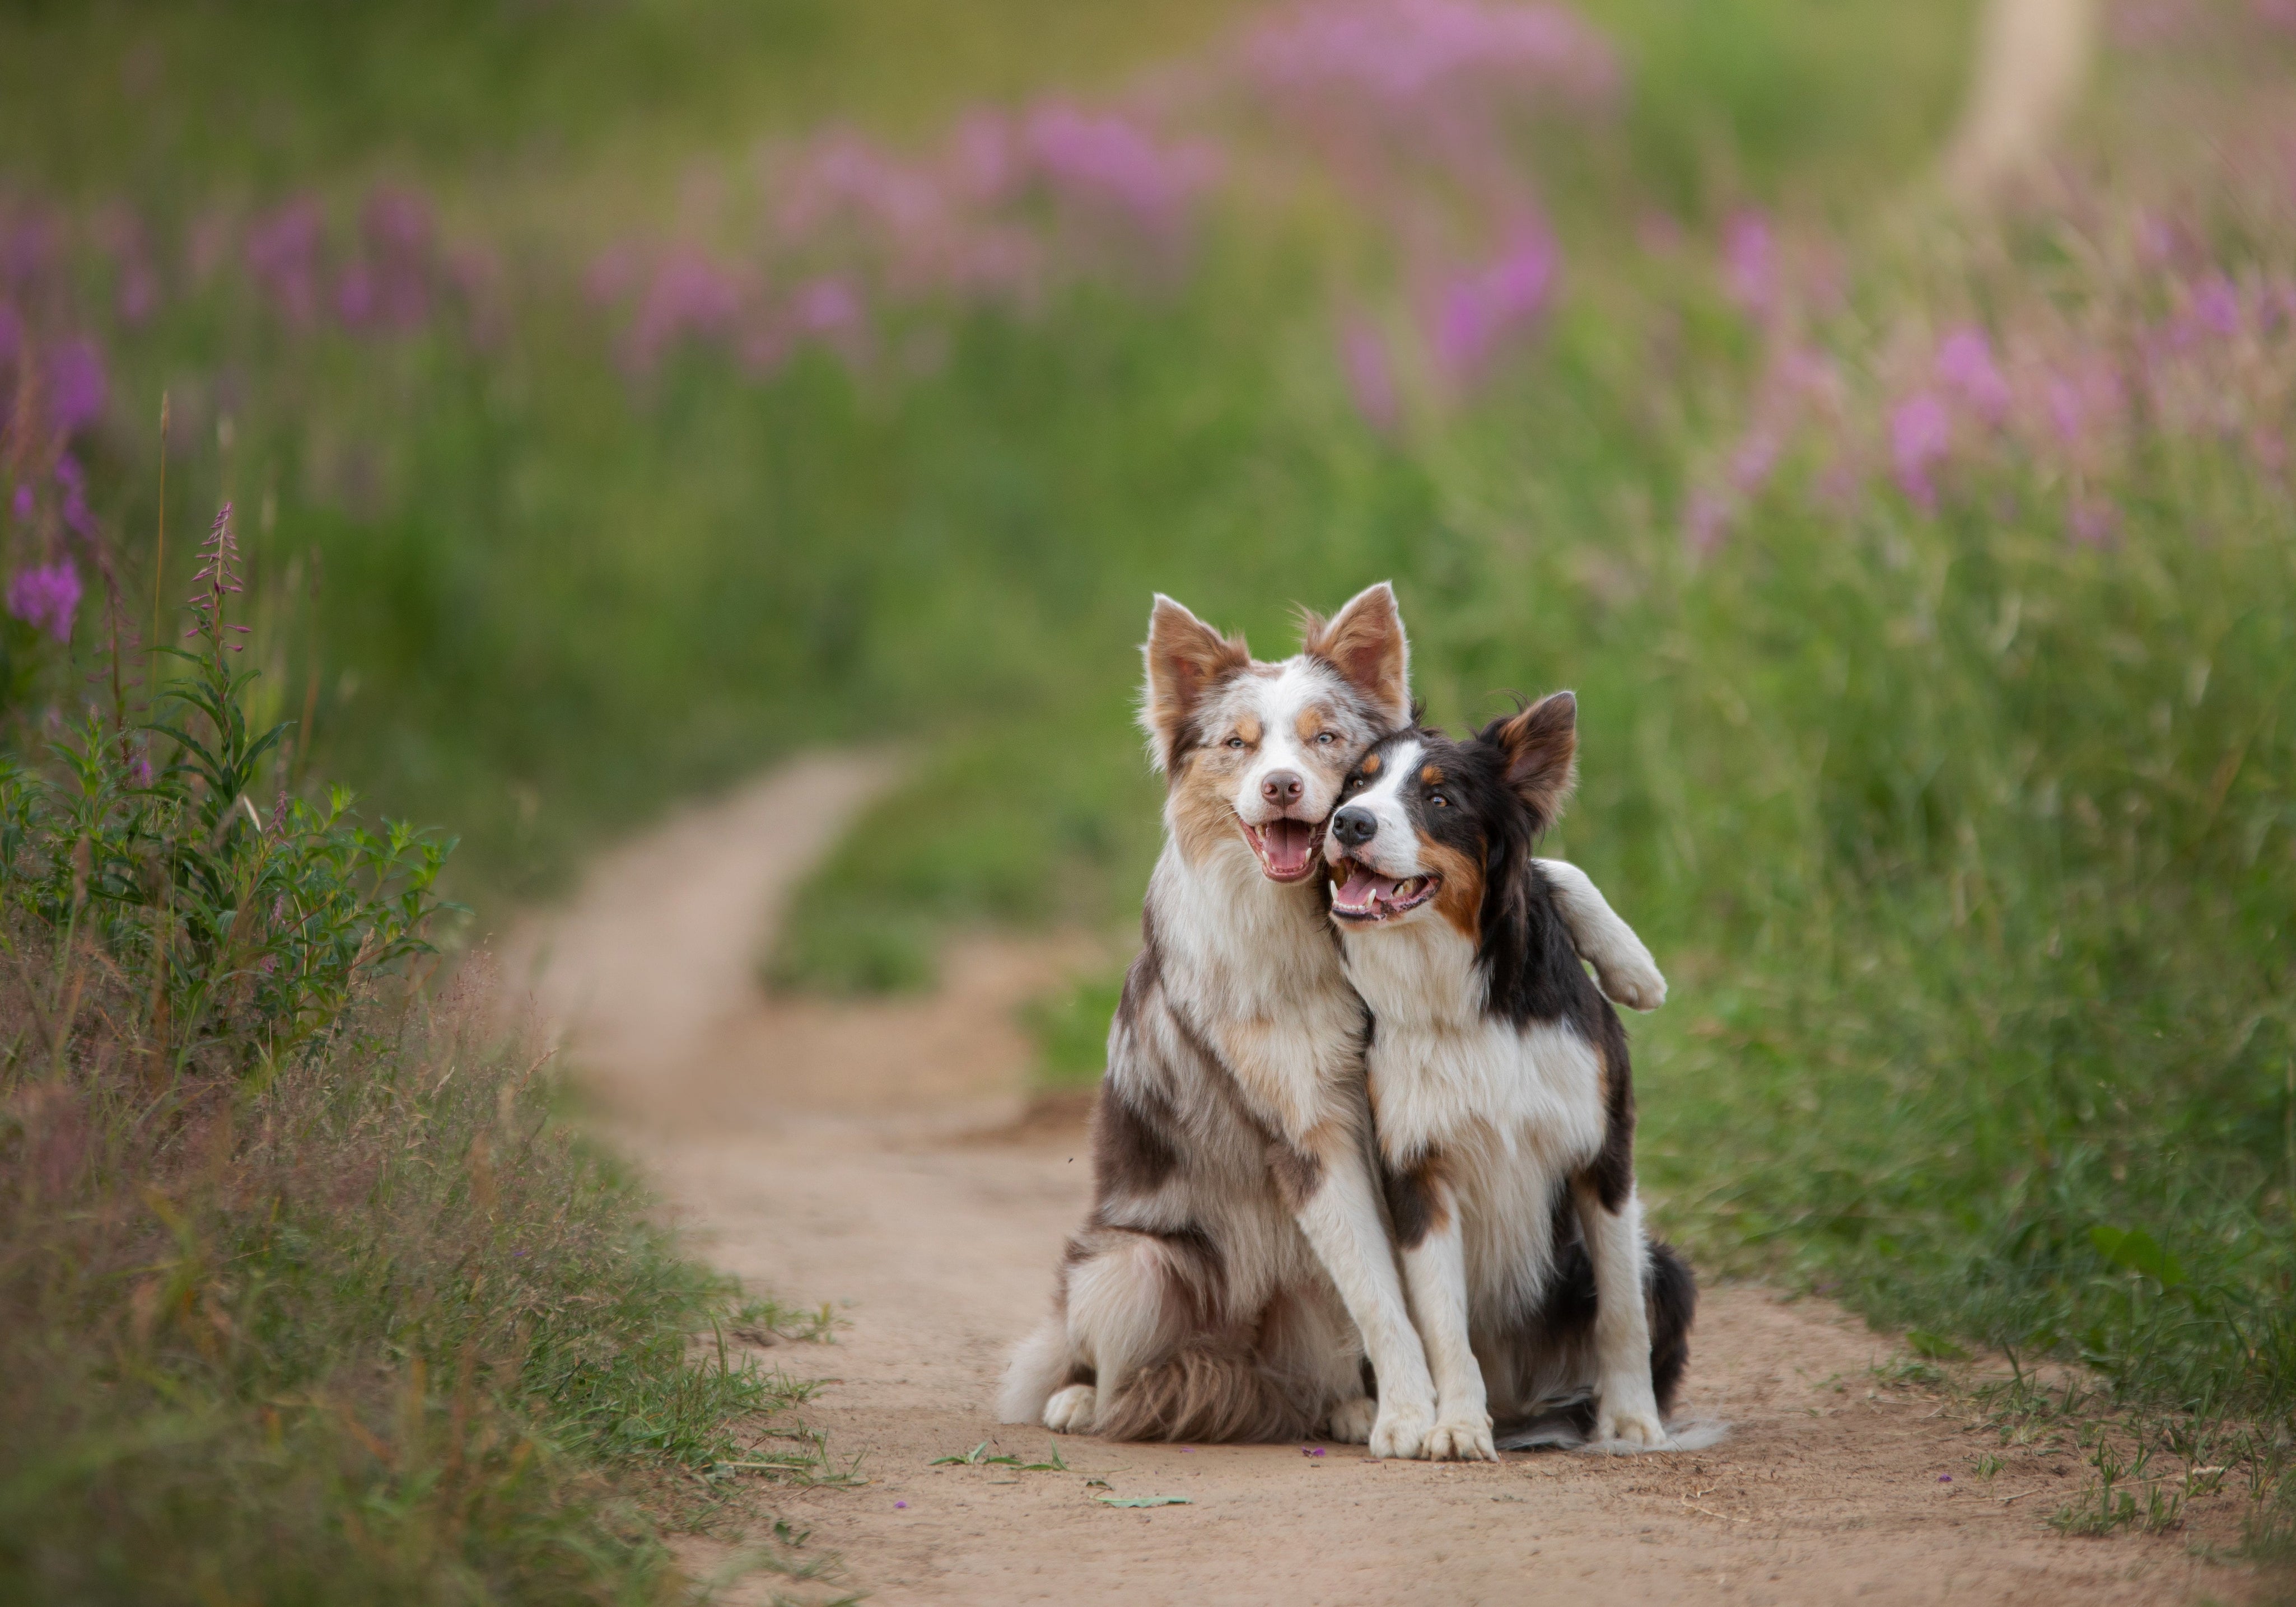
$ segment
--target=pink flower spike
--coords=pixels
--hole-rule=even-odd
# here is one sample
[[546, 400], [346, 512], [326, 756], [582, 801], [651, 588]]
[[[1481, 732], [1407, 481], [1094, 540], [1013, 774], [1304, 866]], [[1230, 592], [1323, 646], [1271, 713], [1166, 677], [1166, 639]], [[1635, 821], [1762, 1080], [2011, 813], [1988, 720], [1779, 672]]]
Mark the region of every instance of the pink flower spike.
[[1936, 379], [1988, 423], [1997, 423], [2007, 414], [2011, 401], [2010, 387], [1997, 366], [1988, 338], [1982, 330], [1973, 325], [1965, 325], [1950, 332], [1939, 344], [1934, 364]]
[[1950, 419], [1943, 404], [1934, 393], [1923, 391], [1914, 395], [1899, 406], [1891, 417], [1891, 445], [1898, 484], [1906, 497], [1925, 512], [1934, 512], [1937, 499], [1930, 472], [1946, 459], [1951, 446]]
[[896, 1509], [906, 1509], [908, 1505], [905, 1500], [894, 1502], [894, 1505]]
[[1750, 209], [1734, 214], [1726, 226], [1724, 250], [1726, 283], [1731, 296], [1744, 310], [1758, 316], [1768, 313], [1775, 302], [1777, 290], [1775, 241], [1771, 226], [1763, 213]]
[[61, 642], [68, 642], [83, 589], [79, 577], [69, 559], [21, 570], [8, 582], [5, 605], [10, 614]]
[[1710, 488], [1700, 487], [1691, 492], [1683, 515], [1685, 544], [1693, 553], [1702, 556], [1717, 548], [1729, 531], [1730, 506], [1721, 495]]

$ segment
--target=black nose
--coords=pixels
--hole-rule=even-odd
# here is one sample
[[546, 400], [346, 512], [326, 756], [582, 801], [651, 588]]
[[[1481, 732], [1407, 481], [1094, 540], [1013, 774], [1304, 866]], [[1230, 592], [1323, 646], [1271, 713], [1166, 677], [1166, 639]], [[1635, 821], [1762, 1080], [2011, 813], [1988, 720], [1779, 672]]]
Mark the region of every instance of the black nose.
[[1352, 849], [1359, 849], [1375, 836], [1378, 829], [1376, 818], [1369, 810], [1358, 806], [1350, 806], [1341, 809], [1334, 816], [1330, 828], [1332, 834], [1343, 847]]
[[1260, 783], [1260, 791], [1265, 800], [1281, 806], [1289, 806], [1299, 801], [1304, 792], [1304, 785], [1300, 776], [1291, 771], [1277, 771], [1269, 774]]

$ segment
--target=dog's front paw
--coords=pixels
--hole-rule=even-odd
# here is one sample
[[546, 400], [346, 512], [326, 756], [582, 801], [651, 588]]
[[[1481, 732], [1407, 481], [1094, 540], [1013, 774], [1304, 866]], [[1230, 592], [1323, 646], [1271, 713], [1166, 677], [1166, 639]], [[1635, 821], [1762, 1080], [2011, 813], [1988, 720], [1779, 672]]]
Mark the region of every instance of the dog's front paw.
[[1047, 1403], [1044, 1416], [1045, 1426], [1056, 1432], [1087, 1434], [1093, 1431], [1096, 1419], [1096, 1389], [1089, 1384], [1077, 1384], [1065, 1387], [1054, 1393]]
[[1426, 1440], [1427, 1458], [1439, 1461], [1499, 1461], [1493, 1439], [1493, 1429], [1488, 1413], [1478, 1411], [1471, 1414], [1445, 1415], [1435, 1423]]
[[1332, 1440], [1344, 1444], [1367, 1444], [1371, 1439], [1377, 1416], [1377, 1404], [1368, 1397], [1358, 1397], [1334, 1406], [1325, 1423], [1325, 1432]]
[[1392, 1402], [1382, 1399], [1368, 1440], [1369, 1454], [1374, 1458], [1420, 1459], [1426, 1455], [1426, 1444], [1434, 1417], [1431, 1401]]
[[1595, 1439], [1654, 1447], [1666, 1444], [1667, 1434], [1647, 1386], [1604, 1390], [1597, 1418]]
[[1614, 950], [1595, 957], [1597, 977], [1603, 993], [1614, 1002], [1641, 1012], [1654, 1011], [1665, 1002], [1668, 984], [1647, 951], [1632, 952]]

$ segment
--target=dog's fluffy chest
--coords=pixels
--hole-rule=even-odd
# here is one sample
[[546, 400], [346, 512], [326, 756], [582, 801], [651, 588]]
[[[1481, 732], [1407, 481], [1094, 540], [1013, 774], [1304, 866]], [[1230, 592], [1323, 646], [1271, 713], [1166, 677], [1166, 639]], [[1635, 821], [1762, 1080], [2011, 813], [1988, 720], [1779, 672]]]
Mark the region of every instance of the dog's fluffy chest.
[[1248, 1099], [1294, 1136], [1344, 1112], [1336, 1101], [1359, 1096], [1363, 1007], [1344, 980], [1318, 893], [1314, 888], [1269, 885], [1240, 842], [1193, 866], [1169, 847], [1151, 885], [1151, 916], [1168, 984], [1215, 1048]]
[[1530, 1162], [1548, 1177], [1564, 1177], [1595, 1155], [1605, 1136], [1602, 1062], [1595, 1047], [1568, 1021], [1537, 1021], [1520, 1024], [1488, 1011], [1485, 983], [1471, 941], [1440, 919], [1423, 919], [1386, 930], [1349, 935], [1343, 946], [1343, 972], [1374, 1013], [1374, 1028], [1367, 1060], [1375, 1125], [1382, 1152], [1390, 1161], [1406, 1164], [1431, 1150], [1456, 1156], [1494, 1150], [1491, 1159]]

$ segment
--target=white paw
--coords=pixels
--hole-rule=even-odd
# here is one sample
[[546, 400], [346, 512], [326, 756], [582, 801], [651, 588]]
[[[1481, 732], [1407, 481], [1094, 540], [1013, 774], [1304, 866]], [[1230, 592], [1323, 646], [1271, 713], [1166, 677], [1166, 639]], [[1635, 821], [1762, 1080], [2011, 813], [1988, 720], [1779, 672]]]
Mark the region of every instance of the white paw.
[[1431, 1401], [1390, 1402], [1382, 1398], [1368, 1441], [1369, 1453], [1374, 1458], [1417, 1459], [1424, 1456], [1427, 1438], [1434, 1420]]
[[1612, 1001], [1641, 1012], [1653, 1011], [1665, 1003], [1668, 983], [1647, 952], [1613, 951], [1595, 957], [1598, 980], [1605, 995]]
[[1491, 1421], [1487, 1412], [1479, 1411], [1470, 1414], [1447, 1415], [1435, 1423], [1426, 1440], [1426, 1456], [1432, 1461], [1499, 1461], [1494, 1444]]
[[1605, 1390], [1598, 1413], [1595, 1439], [1650, 1447], [1662, 1446], [1668, 1438], [1646, 1384], [1638, 1390]]
[[1345, 1444], [1367, 1444], [1371, 1439], [1377, 1414], [1377, 1404], [1368, 1397], [1358, 1397], [1338, 1404], [1331, 1412], [1324, 1426], [1327, 1436], [1335, 1442]]
[[1046, 1406], [1044, 1417], [1045, 1426], [1056, 1432], [1086, 1434], [1093, 1431], [1096, 1417], [1096, 1390], [1093, 1385], [1078, 1384], [1065, 1387], [1053, 1395]]

